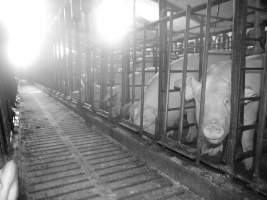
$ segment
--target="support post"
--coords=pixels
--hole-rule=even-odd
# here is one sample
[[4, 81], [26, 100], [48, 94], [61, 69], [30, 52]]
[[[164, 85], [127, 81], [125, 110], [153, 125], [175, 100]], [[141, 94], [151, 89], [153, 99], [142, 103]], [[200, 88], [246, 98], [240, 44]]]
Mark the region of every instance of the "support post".
[[158, 103], [158, 118], [157, 122], [159, 122], [154, 126], [157, 126], [155, 135], [158, 140], [166, 131], [165, 118], [167, 117], [166, 106], [165, 108], [166, 102], [166, 92], [168, 88], [167, 82], [166, 67], [168, 64], [168, 58], [167, 51], [168, 53], [167, 40], [167, 21], [161, 19], [167, 17], [167, 4], [165, 0], [159, 0], [159, 16], [160, 20], [159, 37], [159, 74]]

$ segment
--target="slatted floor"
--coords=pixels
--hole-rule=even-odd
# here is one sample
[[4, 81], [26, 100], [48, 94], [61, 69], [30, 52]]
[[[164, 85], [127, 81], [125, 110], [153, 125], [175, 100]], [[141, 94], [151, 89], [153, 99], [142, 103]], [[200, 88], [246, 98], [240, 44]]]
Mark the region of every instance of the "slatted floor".
[[124, 200], [129, 200], [134, 199], [138, 200], [149, 199], [153, 200], [192, 199], [201, 199], [201, 198], [180, 184], [172, 181], [158, 171], [149, 167], [125, 148], [108, 136], [100, 132], [95, 126], [86, 124], [83, 119], [67, 108], [35, 87], [26, 84], [21, 86], [20, 91], [22, 97], [21, 110], [22, 115], [21, 120], [21, 140], [19, 152], [20, 186], [21, 199], [61, 199], [68, 200], [75, 199], [79, 200], [88, 199], [96, 199], [111, 200], [115, 199]]

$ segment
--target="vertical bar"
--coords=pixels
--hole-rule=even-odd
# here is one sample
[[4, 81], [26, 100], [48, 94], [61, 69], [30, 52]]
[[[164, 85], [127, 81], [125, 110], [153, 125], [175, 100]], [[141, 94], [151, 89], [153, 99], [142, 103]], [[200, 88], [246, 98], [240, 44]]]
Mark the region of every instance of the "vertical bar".
[[203, 53], [203, 60], [201, 80], [201, 96], [200, 103], [199, 122], [199, 130], [197, 140], [197, 156], [196, 161], [198, 165], [200, 161], [201, 149], [203, 142], [203, 136], [202, 131], [203, 119], [205, 102], [206, 84], [207, 67], [208, 63], [208, 54], [210, 38], [210, 21], [211, 9], [211, 5], [212, 1], [210, 0], [208, 0], [207, 4], [206, 13], [206, 21], [205, 26], [206, 24], [205, 31], [205, 39]]
[[75, 43], [76, 49], [76, 61], [75, 65], [76, 71], [76, 90], [80, 91], [79, 92], [79, 97], [78, 102], [80, 105], [81, 101], [81, 57], [80, 40], [79, 34], [80, 30], [80, 23], [77, 18], [74, 23], [75, 23]]
[[180, 103], [181, 101], [180, 108], [180, 113], [179, 126], [178, 143], [180, 144], [181, 142], [183, 130], [183, 126], [185, 106], [185, 93], [186, 81], [187, 73], [188, 55], [188, 45], [189, 33], [191, 13], [191, 8], [188, 4], [187, 6], [186, 13], [186, 29], [184, 35], [184, 43], [183, 60], [182, 79], [182, 88], [180, 91]]
[[109, 85], [110, 89], [109, 87], [110, 91], [110, 105], [111, 107], [110, 106], [111, 110], [109, 112], [109, 116], [111, 119], [112, 115], [112, 109], [113, 99], [114, 101], [113, 97], [114, 93], [113, 95], [114, 79], [114, 72], [115, 74], [114, 65], [114, 51], [111, 50], [110, 55], [110, 59], [109, 63], [111, 64], [109, 64], [110, 70], [110, 74], [109, 76], [110, 80]]
[[68, 31], [67, 26], [68, 28], [67, 21], [67, 8], [64, 8], [64, 34], [63, 32], [64, 36], [63, 35], [64, 39], [64, 48], [65, 62], [64, 60], [65, 64], [65, 73], [66, 71], [65, 78], [66, 86], [65, 95], [68, 96], [69, 94], [69, 86], [70, 88], [69, 81], [69, 62], [68, 55], [69, 57], [68, 53], [69, 55], [68, 48], [68, 33], [67, 33]]
[[164, 123], [166, 120], [165, 118], [167, 114], [165, 109], [166, 101], [166, 90], [168, 90], [167, 80], [166, 73], [166, 67], [168, 64], [168, 57], [167, 36], [167, 21], [165, 21], [161, 20], [163, 18], [167, 16], [167, 4], [165, 0], [159, 0], [159, 15], [160, 21], [161, 19], [159, 26], [159, 70], [158, 74], [159, 78], [158, 99], [158, 118], [156, 126], [156, 130], [157, 130], [155, 135], [158, 140], [160, 138], [162, 134], [166, 132], [165, 128]]
[[86, 94], [86, 100], [84, 100], [88, 103], [90, 99], [90, 70], [91, 54], [89, 48], [90, 41], [89, 34], [90, 36], [89, 23], [89, 17], [88, 10], [85, 10], [85, 25], [86, 43], [86, 74], [86, 90], [85, 88]]
[[200, 32], [200, 36], [199, 51], [199, 80], [201, 80], [202, 69], [203, 59], [203, 54], [204, 38], [204, 18], [202, 15], [201, 19]]
[[122, 88], [121, 95], [121, 102], [122, 106], [129, 102], [129, 82], [130, 64], [130, 57], [129, 50], [130, 52], [129, 45], [129, 40], [127, 39], [123, 42], [122, 51], [122, 80], [121, 84], [122, 82], [121, 90]]
[[107, 51], [104, 49], [102, 49], [101, 54], [101, 74], [100, 78], [101, 76], [100, 93], [100, 100], [101, 104], [100, 102], [101, 109], [103, 109], [105, 105], [104, 106], [104, 101], [103, 101], [105, 98], [105, 96], [107, 92], [107, 81], [106, 83], [107, 77], [107, 72], [106, 74], [107, 66]]
[[[265, 118], [267, 114], [267, 90], [266, 92], [267, 84], [267, 43], [265, 43], [265, 51], [263, 67], [264, 69], [261, 78], [261, 86], [259, 108], [259, 116], [257, 133], [256, 144], [256, 150], [254, 160], [254, 170], [253, 177], [257, 180], [259, 177], [260, 169], [259, 171], [262, 156], [263, 150], [263, 139], [265, 127]], [[267, 38], [267, 33], [266, 35], [266, 40]]]
[[[261, 35], [260, 25], [261, 19], [260, 12], [257, 10], [255, 10], [254, 25], [254, 36], [255, 38], [259, 38]], [[260, 41], [259, 43], [259, 41], [255, 41], [255, 43], [254, 54], [258, 54], [261, 53]], [[255, 3], [257, 8], [260, 8], [261, 7], [260, 0], [256, 0]]]
[[169, 102], [169, 98], [170, 92], [169, 94], [170, 80], [170, 75], [171, 63], [171, 59], [173, 48], [173, 44], [172, 40], [173, 36], [173, 20], [172, 15], [173, 17], [173, 11], [169, 11], [171, 12], [171, 18], [169, 22], [169, 26], [168, 43], [168, 51], [167, 53], [168, 57], [166, 69], [167, 82], [166, 99], [165, 109], [166, 115], [165, 120], [163, 126], [164, 124], [164, 131], [162, 135], [162, 136], [164, 140], [167, 135], [168, 114]]
[[92, 107], [93, 111], [95, 109], [94, 104], [94, 96], [95, 90], [94, 92], [95, 86], [94, 76], [95, 60], [95, 54], [94, 49], [91, 49], [90, 52], [90, 66], [89, 64], [90, 70], [89, 69], [90, 77], [89, 82], [90, 86], [90, 103]]
[[62, 44], [62, 52], [63, 58], [62, 56], [63, 68], [63, 76], [64, 82], [63, 80], [64, 84], [64, 92], [63, 92], [66, 97], [67, 93], [67, 70], [66, 72], [67, 68], [66, 57], [67, 57], [65, 49], [66, 49], [66, 44], [65, 46], [66, 41], [65, 34], [65, 8], [63, 8], [62, 11], [62, 15], [61, 28]]
[[245, 63], [245, 52], [246, 48], [245, 44], [246, 22], [247, 0], [234, 0], [233, 3], [234, 12], [233, 15], [233, 23], [232, 46], [232, 55], [231, 88], [231, 102], [230, 135], [228, 142], [229, 150], [229, 156], [228, 163], [230, 164], [232, 172], [235, 173], [235, 164], [236, 146], [238, 139], [238, 137], [241, 133], [239, 129], [240, 125], [242, 125], [243, 117], [240, 113], [241, 113], [241, 105], [239, 101], [240, 97], [244, 96], [244, 88], [242, 82], [244, 82], [244, 77], [242, 77], [241, 72], [246, 70], [241, 70]]
[[133, 35], [133, 49], [132, 66], [132, 84], [131, 82], [132, 87], [131, 87], [132, 89], [131, 94], [132, 92], [131, 98], [132, 96], [132, 105], [135, 101], [135, 79], [136, 63], [136, 15], [135, 17], [136, 13], [136, 0], [134, 0], [133, 7], [133, 32], [134, 30]]
[[140, 128], [139, 133], [142, 134], [143, 128], [144, 109], [144, 95], [145, 79], [145, 72], [146, 56], [146, 31], [144, 28], [143, 37], [143, 44], [142, 61], [142, 71], [141, 88], [141, 104], [140, 121]]

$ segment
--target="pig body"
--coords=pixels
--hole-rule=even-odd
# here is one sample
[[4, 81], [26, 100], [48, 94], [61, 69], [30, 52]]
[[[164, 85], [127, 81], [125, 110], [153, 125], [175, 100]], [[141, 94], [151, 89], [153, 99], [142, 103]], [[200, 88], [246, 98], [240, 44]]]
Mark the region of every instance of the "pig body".
[[[109, 86], [107, 90], [107, 94], [105, 97], [104, 101], [109, 108], [110, 108], [111, 116], [114, 117], [118, 117], [121, 113], [122, 106], [121, 101], [122, 90], [121, 85], [117, 85], [112, 87], [112, 92], [110, 87]], [[151, 78], [156, 73], [152, 72], [148, 72], [148, 70], [154, 70], [154, 68], [148, 68], [146, 69], [145, 78], [145, 82], [146, 86], [147, 84]], [[142, 81], [142, 73], [140, 72], [135, 72], [135, 85], [141, 85]], [[136, 87], [134, 88], [135, 92], [135, 101], [136, 101], [140, 100], [141, 94], [141, 87]], [[132, 99], [132, 93], [133, 85], [132, 87], [133, 74], [130, 74], [129, 77], [129, 91], [130, 99]]]
[[[211, 150], [209, 150], [205, 153], [211, 154], [215, 154], [222, 150], [222, 144], [225, 138], [229, 133], [230, 129], [231, 95], [231, 84], [231, 72], [232, 62], [230, 60], [217, 63], [208, 67], [206, 85], [205, 102], [203, 119], [202, 130], [201, 130], [207, 142], [217, 146]], [[245, 97], [254, 97], [259, 95], [261, 75], [259, 71], [255, 70], [249, 70], [245, 76], [245, 89], [244, 93]], [[186, 100], [194, 99], [196, 104], [196, 114], [197, 122], [199, 122], [200, 99], [201, 91], [201, 83], [193, 77], [187, 77], [186, 96]], [[258, 109], [258, 102], [246, 100], [244, 110], [244, 125], [251, 125], [256, 122]], [[253, 149], [253, 145], [254, 129], [243, 131], [241, 141], [243, 152], [249, 151]], [[257, 56], [249, 56], [246, 60], [246, 67], [253, 68], [263, 67], [263, 58], [262, 54]], [[250, 169], [252, 165], [252, 158], [244, 160], [245, 168]], [[182, 87], [177, 79], [176, 86], [178, 87]]]
[[[159, 82], [158, 77], [158, 73], [150, 80], [149, 84], [146, 88], [144, 98], [144, 107], [143, 124], [144, 130], [152, 134], [156, 133], [155, 132], [155, 121], [157, 116], [158, 108], [158, 84]], [[133, 123], [139, 125], [140, 123], [141, 101], [138, 101], [131, 110], [131, 116]], [[199, 54], [189, 54], [188, 57], [188, 65], [187, 70], [199, 70]], [[180, 92], [173, 92], [169, 94], [169, 108], [175, 108], [180, 107]], [[172, 127], [176, 124], [179, 116], [180, 115], [179, 110], [168, 111], [168, 117], [167, 126]], [[210, 54], [208, 64], [209, 66], [214, 63], [224, 60], [229, 60], [230, 56], [225, 54], [221, 54], [215, 53], [217, 54]], [[170, 89], [174, 88], [174, 84], [176, 80], [182, 81], [182, 73], [170, 73], [170, 82], [169, 87]], [[181, 58], [171, 63], [171, 69], [176, 70], [182, 70], [183, 66], [183, 58]], [[194, 116], [194, 110], [190, 109], [187, 114], [189, 117], [189, 123], [194, 122], [194, 119], [191, 117]], [[187, 76], [193, 77], [197, 79], [199, 72], [187, 72]], [[192, 103], [188, 102], [187, 105], [192, 104]]]

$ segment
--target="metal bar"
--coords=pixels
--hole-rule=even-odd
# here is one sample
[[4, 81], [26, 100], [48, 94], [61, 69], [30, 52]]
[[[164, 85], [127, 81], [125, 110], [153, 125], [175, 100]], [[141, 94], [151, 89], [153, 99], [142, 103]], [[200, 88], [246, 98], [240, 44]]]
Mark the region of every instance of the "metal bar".
[[199, 121], [199, 128], [197, 140], [197, 154], [196, 161], [198, 165], [200, 161], [200, 160], [202, 144], [203, 144], [203, 136], [202, 132], [203, 120], [205, 105], [206, 82], [207, 74], [208, 58], [208, 54], [210, 38], [210, 20], [212, 1], [210, 0], [208, 0], [207, 4], [206, 15], [205, 39], [203, 53], [203, 63], [202, 67], [201, 84], [201, 97], [200, 102]]
[[[228, 18], [217, 16], [209, 16], [212, 18], [219, 19], [225, 21], [232, 21], [232, 18]], [[205, 15], [200, 13], [192, 13], [192, 15], [197, 15], [198, 16], [205, 17]]]
[[[186, 11], [180, 11], [182, 12], [178, 12], [171, 17], [170, 16], [166, 16], [159, 19], [158, 21], [150, 23], [151, 24], [148, 24], [143, 27], [136, 29], [138, 30], [142, 30], [148, 27], [152, 27], [157, 25], [164, 21], [169, 21], [171, 18], [174, 19], [184, 16], [186, 16]], [[207, 8], [207, 4], [205, 3], [199, 5], [195, 7], [194, 7], [190, 10], [193, 12], [191, 13], [196, 12], [203, 10]], [[216, 0], [211, 3], [211, 5], [212, 7], [217, 5], [220, 4], [230, 1], [231, 0]]]
[[254, 97], [244, 97], [240, 98], [240, 103], [247, 104], [246, 102], [243, 102], [247, 100], [250, 101], [259, 101], [260, 100], [260, 96], [256, 96]]
[[103, 49], [101, 51], [101, 74], [100, 78], [101, 76], [100, 85], [100, 95], [101, 103], [100, 107], [103, 109], [105, 105], [104, 106], [104, 101], [102, 100], [104, 100], [107, 93], [107, 72], [106, 74], [107, 68], [107, 64], [108, 66], [107, 59], [107, 50]]
[[[256, 181], [258, 181], [260, 172], [260, 163], [262, 159], [263, 149], [263, 138], [264, 134], [265, 126], [266, 119], [265, 118], [267, 114], [267, 94], [266, 90], [267, 86], [267, 44], [266, 42], [265, 47], [264, 62], [263, 64], [264, 70], [261, 77], [261, 89], [260, 94], [261, 98], [259, 104], [259, 116], [257, 133], [256, 144], [256, 151], [254, 159], [254, 171], [253, 176]], [[267, 35], [266, 33], [266, 37], [267, 39]]]
[[90, 75], [89, 82], [90, 87], [89, 92], [90, 96], [89, 94], [90, 101], [89, 101], [91, 105], [93, 110], [94, 110], [94, 91], [95, 87], [94, 78], [94, 72], [95, 60], [94, 51], [92, 50], [89, 55], [90, 59], [89, 70]]
[[[168, 123], [168, 119], [169, 97], [170, 93], [169, 91], [170, 79], [171, 73], [170, 75], [171, 63], [171, 53], [173, 49], [172, 47], [173, 29], [173, 21], [172, 19], [168, 22], [170, 23], [169, 26], [168, 43], [168, 51], [167, 53], [168, 57], [167, 64], [167, 68], [165, 70], [167, 74], [166, 75], [167, 82], [166, 93], [166, 100], [165, 109], [166, 115], [164, 125], [165, 126], [163, 134], [163, 138], [164, 140], [167, 134]], [[173, 13], [171, 10], [171, 15], [172, 17]]]
[[[110, 60], [109, 65], [110, 69], [110, 73], [109, 78], [110, 76], [110, 82], [109, 80], [110, 84], [109, 88], [110, 92], [110, 100], [111, 98], [110, 104], [112, 110], [112, 106], [114, 105], [111, 104], [113, 101], [112, 102], [113, 93], [114, 81], [115, 83], [114, 76], [114, 65], [113, 61], [114, 57], [114, 53], [111, 49], [110, 56]], [[109, 112], [109, 117], [112, 118], [112, 111], [111, 109]], [[108, 87], [107, 84], [106, 86]]]
[[261, 71], [265, 69], [261, 67], [256, 68], [250, 67], [252, 68], [246, 67], [242, 67], [241, 70], [245, 70], [256, 71]]
[[[85, 88], [86, 93], [86, 97], [85, 101], [88, 102], [90, 102], [90, 84], [91, 68], [91, 55], [90, 51], [88, 52], [86, 52], [86, 90]], [[90, 15], [89, 15], [88, 11], [85, 11], [85, 34], [86, 40], [85, 38], [86, 45], [90, 44], [90, 32], [89, 19]]]
[[188, 56], [188, 41], [190, 24], [191, 12], [191, 8], [188, 4], [186, 11], [186, 28], [184, 34], [184, 45], [183, 60], [182, 79], [182, 89], [180, 92], [180, 103], [181, 101], [180, 107], [179, 126], [178, 140], [178, 144], [182, 143], [181, 142], [183, 130], [184, 113], [185, 109], [184, 110], [185, 102], [185, 94], [186, 82], [187, 74]]
[[[168, 108], [168, 112], [169, 111], [181, 110], [181, 108], [179, 107], [175, 107], [173, 108]], [[188, 109], [192, 109], [196, 107], [194, 106], [185, 106], [184, 108]]]
[[121, 100], [121, 104], [124, 105], [127, 103], [128, 103], [130, 97], [129, 90], [129, 80], [130, 62], [130, 54], [129, 41], [127, 37], [123, 44], [122, 49], [122, 74], [121, 79], [122, 77], [122, 83], [121, 87], [122, 91]]
[[75, 38], [76, 54], [76, 59], [75, 63], [76, 73], [76, 90], [80, 91], [79, 92], [78, 102], [80, 105], [81, 101], [81, 59], [80, 42], [79, 32], [80, 30], [80, 23], [77, 18], [74, 23], [75, 23]]
[[[182, 73], [184, 71], [182, 70], [170, 70], [171, 73]], [[187, 70], [187, 72], [199, 72], [199, 70]]]
[[[132, 56], [133, 54], [132, 61], [132, 73], [133, 71], [132, 80], [132, 85], [135, 85], [135, 79], [136, 63], [136, 41], [137, 43], [136, 38], [136, 0], [134, 0], [133, 7], [133, 32], [134, 30], [133, 37], [133, 45], [132, 52], [133, 50]], [[132, 95], [131, 96], [131, 100], [132, 104], [134, 103], [135, 95], [135, 90], [132, 86], [132, 92], [131, 90]]]
[[140, 128], [139, 133], [142, 134], [143, 128], [144, 111], [144, 95], [145, 79], [145, 66], [146, 62], [145, 64], [146, 48], [146, 30], [144, 30], [143, 35], [143, 50], [142, 55], [143, 53], [142, 58], [143, 56], [142, 62], [143, 60], [142, 65], [142, 71], [141, 88], [141, 104], [140, 121]]
[[167, 41], [167, 21], [161, 20], [161, 19], [166, 17], [167, 15], [167, 9], [166, 1], [164, 0], [159, 0], [159, 14], [160, 18], [159, 33], [159, 70], [158, 74], [159, 78], [158, 99], [158, 113], [156, 127], [156, 133], [155, 135], [158, 140], [166, 131], [165, 128], [166, 127], [164, 124], [166, 120], [165, 118], [167, 113], [166, 112], [165, 108], [166, 102], [166, 97], [165, 93], [168, 88], [166, 74], [166, 69], [165, 69], [168, 65], [168, 57], [167, 52], [168, 54]]
[[204, 42], [204, 25], [203, 27], [204, 23], [204, 17], [201, 17], [201, 22], [202, 26], [200, 26], [200, 37], [199, 46], [200, 44], [199, 53], [199, 77], [198, 77], [200, 81], [202, 73], [203, 55], [203, 52], [204, 48], [203, 50]]
[[257, 10], [255, 11], [263, 12], [267, 12], [267, 9], [266, 8], [262, 8], [253, 6], [248, 6], [248, 9]]
[[238, 129], [243, 123], [241, 111], [241, 105], [239, 102], [240, 98], [244, 96], [244, 86], [243, 88], [244, 81], [244, 77], [242, 77], [242, 72], [241, 68], [245, 65], [245, 45], [246, 21], [246, 15], [243, 14], [247, 12], [247, 0], [234, 0], [233, 3], [234, 12], [233, 13], [233, 22], [232, 55], [231, 88], [231, 102], [230, 135], [228, 140], [229, 152], [229, 157], [228, 162], [230, 165], [233, 174], [235, 171], [235, 165], [236, 145], [238, 140], [238, 136], [241, 134], [241, 130]]

